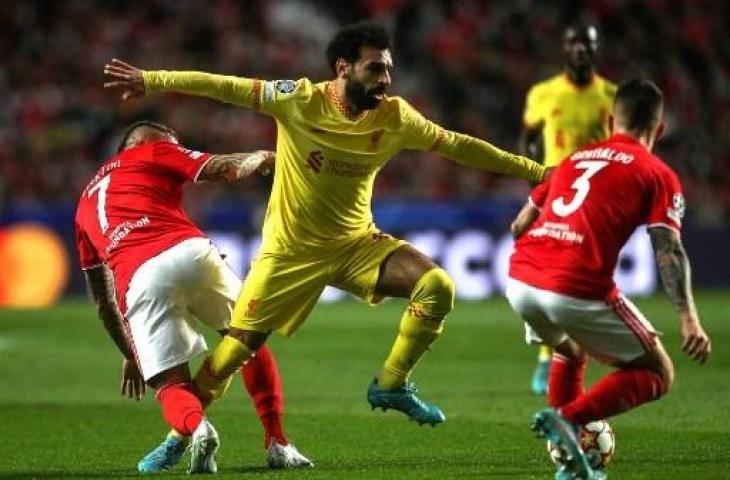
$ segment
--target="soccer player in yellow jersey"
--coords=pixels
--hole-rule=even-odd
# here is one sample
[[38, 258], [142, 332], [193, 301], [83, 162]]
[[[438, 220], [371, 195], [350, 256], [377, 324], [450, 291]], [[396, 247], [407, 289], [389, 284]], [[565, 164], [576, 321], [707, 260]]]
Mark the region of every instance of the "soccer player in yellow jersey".
[[374, 304], [385, 296], [409, 298], [409, 303], [402, 317], [396, 340], [380, 371], [368, 388], [367, 398], [372, 407], [392, 408], [403, 412], [414, 421], [434, 425], [446, 419], [440, 408], [420, 400], [407, 376], [442, 330], [442, 322], [454, 305], [454, 285], [449, 275], [429, 258], [404, 241], [378, 231], [372, 220], [371, 201], [373, 182], [380, 168], [402, 149], [433, 151], [464, 165], [512, 175], [537, 183], [543, 179], [545, 167], [524, 157], [505, 152], [481, 140], [445, 129], [427, 120], [402, 98], [387, 96], [393, 65], [390, 37], [384, 28], [374, 24], [356, 24], [339, 31], [327, 47], [327, 56], [336, 78], [318, 84], [306, 79], [268, 81], [196, 72], [142, 71], [115, 59], [104, 68], [109, 80], [104, 86], [120, 90], [123, 99], [157, 92], [174, 91], [203, 96], [252, 109], [273, 117], [278, 126], [276, 173], [264, 223], [262, 245], [246, 279], [234, 311], [229, 333], [207, 358], [195, 382], [203, 398], [217, 399], [223, 394], [232, 373], [263, 344], [273, 330], [288, 336], [294, 333], [309, 314], [326, 285], [336, 286]]
[[[595, 63], [598, 46], [597, 28], [589, 25], [577, 24], [566, 28], [563, 39], [563, 48], [565, 59], [563, 72], [536, 84], [529, 90], [523, 118], [524, 128], [520, 138], [519, 152], [541, 160], [546, 167], [557, 167], [568, 155], [584, 145], [609, 138], [608, 115], [611, 110], [617, 86], [596, 73]], [[548, 376], [552, 353], [549, 347], [541, 345], [538, 357], [538, 363], [531, 381], [532, 391], [538, 395], [545, 395], [548, 387]], [[532, 223], [536, 210], [526, 205], [511, 226], [513, 235], [518, 236], [524, 228]], [[526, 342], [538, 345], [541, 341], [526, 324]], [[542, 136], [542, 149], [539, 143]]]

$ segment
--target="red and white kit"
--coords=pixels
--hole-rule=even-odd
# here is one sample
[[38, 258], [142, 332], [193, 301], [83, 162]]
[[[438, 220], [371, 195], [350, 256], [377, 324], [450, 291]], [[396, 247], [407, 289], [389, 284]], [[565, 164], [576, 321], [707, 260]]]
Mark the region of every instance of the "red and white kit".
[[511, 258], [507, 296], [513, 307], [548, 345], [555, 346], [569, 335], [596, 357], [610, 362], [618, 360], [626, 361], [637, 357], [654, 345], [656, 332], [636, 307], [617, 290], [613, 276], [620, 250], [637, 227], [643, 224], [680, 230], [684, 208], [684, 201], [678, 176], [669, 167], [634, 139], [618, 133], [605, 141], [582, 148], [569, 156], [556, 171], [549, 181], [534, 188], [529, 201], [541, 210], [539, 218], [515, 243], [515, 251]]
[[81, 267], [87, 269], [104, 263], [112, 270], [120, 310], [124, 314], [140, 368], [146, 380], [163, 371], [187, 361], [207, 349], [204, 337], [195, 329], [195, 318], [217, 330], [227, 328], [241, 284], [205, 236], [186, 215], [181, 205], [184, 182], [195, 180], [211, 155], [186, 149], [174, 143], [152, 142], [126, 150], [110, 159], [101, 167], [82, 193], [77, 209], [75, 224]]

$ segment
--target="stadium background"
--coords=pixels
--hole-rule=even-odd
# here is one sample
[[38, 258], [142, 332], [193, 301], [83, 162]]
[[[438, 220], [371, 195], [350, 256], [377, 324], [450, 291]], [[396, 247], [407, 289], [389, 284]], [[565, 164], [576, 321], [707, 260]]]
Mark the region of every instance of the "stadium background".
[[[685, 237], [698, 285], [730, 285], [730, 253], [718, 246], [730, 244], [730, 137], [723, 133], [730, 131], [730, 42], [727, 37], [728, 13], [722, 2], [672, 0], [561, 2], [559, 6], [533, 2], [362, 0], [350, 2], [302, 1], [210, 1], [4, 2], [0, 8], [0, 102], [0, 226], [0, 258], [4, 262], [0, 304], [44, 302], [58, 294], [77, 295], [83, 293], [73, 244], [72, 221], [75, 198], [93, 171], [114, 150], [121, 128], [140, 117], [162, 120], [179, 131], [186, 146], [220, 153], [274, 147], [275, 124], [265, 116], [199, 99], [167, 94], [121, 105], [113, 95], [102, 90], [102, 63], [115, 56], [146, 68], [194, 69], [267, 78], [330, 78], [322, 53], [327, 40], [340, 25], [368, 17], [384, 22], [394, 31], [396, 65], [392, 93], [404, 95], [426, 115], [448, 128], [464, 131], [514, 151], [526, 92], [531, 84], [558, 71], [561, 66], [561, 34], [565, 25], [579, 17], [595, 23], [601, 32], [599, 71], [616, 82], [641, 73], [657, 81], [666, 93], [668, 132], [656, 150], [681, 174], [688, 202]], [[527, 194], [526, 183], [460, 167], [432, 154], [407, 152], [394, 159], [378, 177], [374, 202], [376, 219], [383, 229], [428, 243], [417, 243], [451, 268], [469, 298], [481, 298], [500, 287], [505, 254], [496, 254], [509, 220]], [[230, 186], [207, 185], [190, 189], [186, 204], [193, 217], [227, 246], [236, 270], [244, 271], [259, 227], [269, 185], [265, 178]], [[621, 265], [630, 279], [636, 271], [645, 277], [631, 293], [647, 293], [656, 287], [651, 259], [628, 257]], [[25, 221], [47, 226], [61, 239], [63, 255], [38, 232], [17, 229]], [[39, 281], [39, 271], [53, 278]]]
[[[642, 72], [659, 83], [666, 93], [668, 133], [657, 151], [681, 174], [689, 203], [683, 236], [693, 264], [698, 306], [715, 347], [711, 360], [700, 369], [680, 353], [678, 328], [669, 303], [662, 294], [642, 296], [659, 288], [645, 236], [637, 236], [618, 269], [621, 282], [660, 331], [677, 368], [675, 389], [667, 398], [610, 421], [617, 436], [617, 456], [608, 473], [623, 479], [722, 479], [730, 469], [730, 388], [726, 380], [730, 366], [728, 310], [730, 279], [730, 89], [730, 9], [719, 1], [587, 0], [582, 2], [385, 0], [315, 1], [151, 0], [143, 2], [25, 0], [0, 4], [0, 306], [57, 304], [35, 309], [0, 308], [0, 479], [128, 478], [141, 454], [157, 443], [166, 427], [151, 393], [140, 405], [118, 398], [119, 355], [83, 294], [71, 228], [75, 198], [94, 170], [113, 151], [123, 126], [139, 118], [160, 119], [178, 130], [189, 147], [224, 152], [274, 147], [274, 123], [265, 117], [209, 101], [169, 94], [123, 104], [101, 89], [103, 63], [115, 56], [147, 68], [196, 69], [269, 78], [330, 78], [322, 53], [325, 42], [340, 25], [369, 16], [390, 25], [396, 39], [393, 93], [404, 95], [425, 114], [445, 126], [478, 135], [508, 149], [516, 149], [525, 92], [532, 83], [560, 70], [560, 38], [564, 26], [579, 16], [597, 24], [603, 37], [598, 70], [616, 82]], [[527, 420], [545, 401], [527, 393], [535, 353], [522, 345], [522, 327], [501, 296], [466, 303], [498, 292], [509, 245], [505, 228], [528, 191], [525, 183], [470, 170], [431, 155], [408, 152], [390, 161], [378, 180], [374, 206], [381, 227], [410, 238], [441, 261], [457, 280], [460, 296], [445, 333], [414, 375], [425, 395], [442, 405], [450, 419], [437, 429], [419, 429], [392, 412], [374, 415], [363, 400], [364, 389], [391, 342], [404, 302], [392, 301], [372, 310], [350, 301], [318, 306], [295, 340], [271, 339], [287, 390], [287, 434], [318, 466], [313, 471], [270, 474], [276, 478], [349, 479], [552, 478], [543, 444], [529, 439]], [[234, 186], [204, 185], [191, 188], [186, 203], [193, 217], [214, 234], [240, 271], [254, 248], [270, 180], [256, 178]], [[270, 478], [261, 462], [260, 427], [241, 388], [236, 384], [211, 414], [223, 440], [218, 478]], [[165, 477], [182, 478], [184, 465]], [[591, 368], [592, 380], [603, 370]]]

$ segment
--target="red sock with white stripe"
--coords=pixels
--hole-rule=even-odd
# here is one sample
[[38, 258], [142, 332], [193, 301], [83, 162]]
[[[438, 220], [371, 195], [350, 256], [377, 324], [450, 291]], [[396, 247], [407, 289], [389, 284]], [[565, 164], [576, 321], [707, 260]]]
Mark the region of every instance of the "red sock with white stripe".
[[552, 408], [557, 408], [567, 404], [574, 400], [582, 394], [584, 390], [583, 385], [587, 361], [584, 358], [579, 361], [573, 361], [562, 355], [557, 353], [553, 353], [549, 375], [548, 390], [548, 403]]
[[255, 356], [241, 367], [241, 371], [245, 387], [252, 399], [255, 408], [265, 431], [264, 448], [268, 448], [272, 438], [282, 445], [289, 445], [283, 430], [283, 408], [284, 404], [281, 378], [274, 358], [268, 347], [265, 345], [258, 349]]
[[156, 397], [162, 408], [163, 416], [173, 429], [183, 435], [190, 437], [200, 423], [203, 417], [203, 408], [199, 398], [194, 394], [192, 383], [188, 382], [182, 382], [165, 385], [157, 391]]
[[665, 387], [662, 377], [655, 372], [645, 369], [633, 369], [620, 369], [602, 378], [586, 392], [560, 409], [563, 416], [572, 423], [583, 425], [592, 421], [608, 418], [636, 407], [642, 404], [660, 398], [665, 392]]

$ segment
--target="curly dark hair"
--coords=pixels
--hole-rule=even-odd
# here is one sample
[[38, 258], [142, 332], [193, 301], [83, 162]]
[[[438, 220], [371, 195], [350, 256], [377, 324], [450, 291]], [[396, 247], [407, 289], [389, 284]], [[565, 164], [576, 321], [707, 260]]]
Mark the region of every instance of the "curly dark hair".
[[360, 22], [345, 27], [339, 31], [329, 43], [326, 50], [327, 61], [332, 70], [336, 72], [336, 62], [340, 57], [352, 63], [357, 61], [360, 57], [360, 49], [364, 46], [376, 48], [381, 50], [392, 48], [390, 36], [387, 30], [381, 25], [371, 22]]

